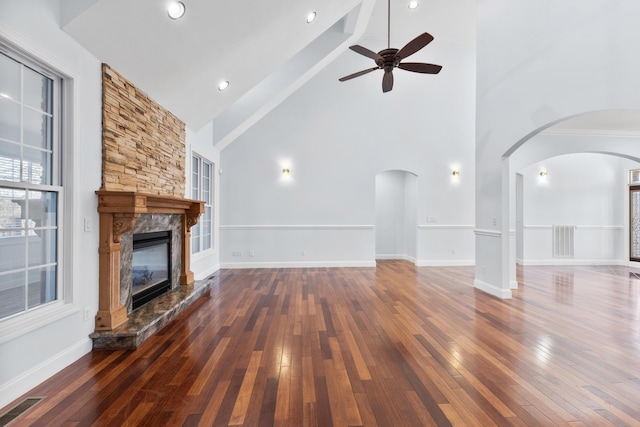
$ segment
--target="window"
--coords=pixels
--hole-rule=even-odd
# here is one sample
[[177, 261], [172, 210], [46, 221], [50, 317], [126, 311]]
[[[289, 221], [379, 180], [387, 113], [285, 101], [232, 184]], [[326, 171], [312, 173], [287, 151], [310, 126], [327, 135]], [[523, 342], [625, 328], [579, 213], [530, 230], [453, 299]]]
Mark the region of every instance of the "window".
[[61, 298], [59, 252], [61, 238], [59, 233], [60, 205], [63, 193], [58, 165], [61, 93], [62, 80], [56, 77], [20, 56], [0, 52], [0, 321], [37, 308]]
[[192, 253], [196, 253], [213, 248], [212, 220], [213, 177], [214, 165], [210, 162], [197, 154], [193, 154], [192, 159], [192, 199], [204, 201], [205, 205], [205, 210], [198, 222], [191, 230], [191, 241]]
[[630, 211], [629, 221], [630, 221], [629, 227], [630, 233], [630, 261], [640, 261], [640, 185], [630, 185], [630, 197], [629, 201]]

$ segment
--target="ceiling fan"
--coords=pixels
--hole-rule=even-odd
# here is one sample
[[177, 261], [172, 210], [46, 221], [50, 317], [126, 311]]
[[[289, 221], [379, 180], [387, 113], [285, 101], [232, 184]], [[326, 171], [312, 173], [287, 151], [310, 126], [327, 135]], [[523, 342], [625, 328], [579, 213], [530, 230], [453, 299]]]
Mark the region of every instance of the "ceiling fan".
[[380, 69], [384, 70], [382, 85], [382, 91], [387, 92], [391, 91], [393, 87], [393, 69], [397, 67], [401, 69], [413, 72], [428, 74], [438, 74], [443, 66], [433, 64], [410, 62], [400, 62], [404, 59], [420, 50], [432, 41], [434, 37], [426, 32], [416, 37], [400, 49], [390, 48], [390, 0], [388, 0], [388, 47], [377, 53], [359, 45], [350, 46], [350, 49], [375, 61], [376, 67], [357, 72], [338, 79], [342, 82], [364, 75], [376, 70]]

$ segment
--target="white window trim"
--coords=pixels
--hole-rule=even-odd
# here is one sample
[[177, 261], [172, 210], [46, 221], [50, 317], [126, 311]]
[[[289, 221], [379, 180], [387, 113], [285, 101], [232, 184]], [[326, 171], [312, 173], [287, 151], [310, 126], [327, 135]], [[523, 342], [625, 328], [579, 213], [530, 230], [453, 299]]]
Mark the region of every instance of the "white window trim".
[[[189, 172], [189, 190], [190, 198], [192, 198], [191, 194], [193, 186], [193, 172], [192, 168], [193, 162], [193, 158], [197, 157], [211, 165], [211, 182], [210, 193], [212, 214], [211, 235], [211, 248], [201, 250], [197, 252], [191, 252], [191, 257], [192, 261], [197, 261], [205, 258], [215, 252], [216, 244], [215, 224], [216, 218], [215, 202], [216, 170], [216, 162], [215, 162], [207, 157], [200, 154], [196, 150], [191, 150]], [[189, 246], [191, 251], [191, 243]]]
[[59, 193], [59, 207], [58, 218], [59, 240], [58, 264], [60, 270], [58, 275], [60, 282], [58, 286], [59, 296], [57, 300], [37, 308], [0, 321], [0, 344], [17, 338], [67, 317], [81, 312], [78, 302], [80, 295], [78, 273], [73, 267], [74, 253], [73, 248], [81, 245], [79, 233], [73, 233], [73, 219], [79, 217], [79, 204], [73, 203], [73, 189], [80, 187], [79, 178], [73, 172], [80, 169], [80, 160], [75, 143], [77, 131], [74, 108], [77, 103], [76, 99], [75, 82], [78, 77], [69, 66], [46, 50], [40, 48], [19, 34], [0, 23], [0, 51], [9, 55], [16, 54], [30, 62], [62, 79], [61, 92], [57, 95], [63, 97], [59, 112], [63, 118], [59, 131], [63, 136], [64, 142], [60, 140], [60, 147], [64, 146], [62, 159], [57, 158], [59, 166], [64, 161], [64, 167], [60, 171], [58, 184], [64, 184], [65, 191]]

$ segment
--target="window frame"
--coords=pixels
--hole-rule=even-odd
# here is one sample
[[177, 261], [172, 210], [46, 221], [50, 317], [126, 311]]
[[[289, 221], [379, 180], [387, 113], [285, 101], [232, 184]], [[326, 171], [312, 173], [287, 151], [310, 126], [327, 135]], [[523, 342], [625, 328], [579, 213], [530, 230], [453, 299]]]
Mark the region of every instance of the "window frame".
[[[633, 202], [633, 198], [634, 194], [640, 194], [640, 184], [630, 184], [629, 187], [629, 260], [632, 262], [640, 262], [640, 256], [634, 256], [633, 246], [634, 238], [634, 221]], [[635, 218], [636, 220], [640, 222], [640, 218]]]
[[71, 267], [73, 256], [73, 246], [79, 243], [79, 237], [71, 233], [74, 214], [71, 199], [65, 195], [75, 185], [74, 172], [79, 166], [74, 144], [75, 124], [73, 120], [75, 84], [77, 77], [71, 72], [66, 64], [60, 62], [58, 58], [21, 39], [11, 39], [0, 33], [0, 52], [27, 67], [33, 69], [54, 81], [55, 91], [53, 96], [55, 105], [53, 125], [54, 139], [52, 143], [52, 185], [1, 181], [2, 186], [19, 189], [27, 187], [31, 190], [57, 191], [57, 246], [56, 299], [45, 304], [0, 319], [0, 344], [14, 339], [62, 319], [81, 312], [77, 305], [78, 285], [76, 274]]
[[[214, 250], [215, 246], [214, 225], [214, 213], [215, 169], [215, 162], [192, 150], [191, 156], [190, 171], [191, 180], [190, 181], [191, 198], [195, 200], [205, 201], [205, 212], [208, 207], [211, 213], [210, 234], [209, 248], [204, 248], [204, 231], [203, 222], [204, 214], [202, 214], [197, 224], [191, 229], [191, 240], [190, 249], [192, 255], [199, 255]], [[204, 163], [210, 167], [209, 182], [209, 197], [210, 203], [207, 204], [203, 196], [203, 183], [204, 179], [203, 168]], [[198, 231], [199, 245], [198, 250], [194, 251], [194, 231]], [[198, 194], [194, 196], [194, 187], [195, 185], [194, 174], [197, 174], [198, 179], [197, 186]], [[194, 173], [194, 160], [198, 161], [198, 171]]]

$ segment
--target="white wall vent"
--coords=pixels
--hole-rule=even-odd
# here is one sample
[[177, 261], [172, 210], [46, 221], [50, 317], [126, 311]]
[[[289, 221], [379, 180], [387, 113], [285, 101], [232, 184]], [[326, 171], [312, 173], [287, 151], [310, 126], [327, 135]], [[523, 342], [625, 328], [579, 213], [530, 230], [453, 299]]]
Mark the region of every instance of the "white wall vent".
[[552, 229], [553, 235], [553, 257], [560, 258], [572, 258], [575, 256], [574, 249], [574, 236], [575, 226], [571, 225], [553, 225]]

